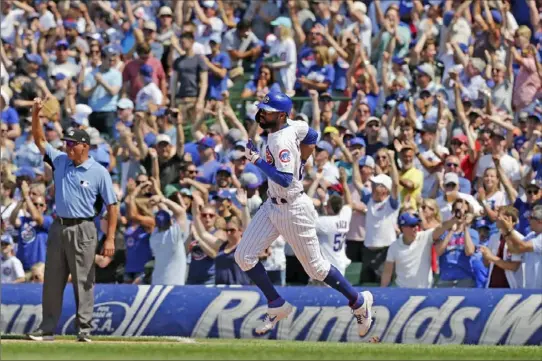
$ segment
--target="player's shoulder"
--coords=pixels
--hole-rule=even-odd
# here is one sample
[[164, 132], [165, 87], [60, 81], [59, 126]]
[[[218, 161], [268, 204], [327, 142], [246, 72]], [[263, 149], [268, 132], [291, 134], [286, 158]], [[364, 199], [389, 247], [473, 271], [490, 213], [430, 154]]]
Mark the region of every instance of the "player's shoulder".
[[288, 126], [291, 127], [296, 130], [302, 129], [303, 130], [307, 130], [309, 127], [308, 123], [304, 121], [300, 120], [296, 120], [288, 119], [287, 122]]

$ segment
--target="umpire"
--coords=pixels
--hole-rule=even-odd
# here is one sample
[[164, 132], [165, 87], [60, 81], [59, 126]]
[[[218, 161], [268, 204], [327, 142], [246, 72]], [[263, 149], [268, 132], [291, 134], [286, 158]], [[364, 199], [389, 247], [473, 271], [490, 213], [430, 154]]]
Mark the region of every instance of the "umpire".
[[105, 168], [89, 156], [90, 143], [88, 134], [83, 130], [70, 130], [64, 137], [66, 153], [60, 152], [47, 143], [40, 120], [40, 112], [42, 108], [42, 99], [36, 98], [33, 105], [32, 120], [32, 133], [35, 142], [41, 153], [49, 158], [53, 166], [56, 212], [56, 218], [50, 229], [48, 237], [42, 300], [42, 322], [39, 329], [27, 335], [29, 339], [37, 341], [52, 340], [62, 310], [63, 294], [69, 275], [71, 274], [75, 298], [76, 308], [75, 326], [78, 332], [77, 341], [90, 342], [91, 321], [94, 303], [95, 258], [97, 243], [97, 231], [94, 220], [97, 214], [97, 209], [105, 203], [107, 210], [108, 229], [102, 252], [104, 256], [114, 256], [114, 238], [117, 222], [117, 202], [110, 175]]

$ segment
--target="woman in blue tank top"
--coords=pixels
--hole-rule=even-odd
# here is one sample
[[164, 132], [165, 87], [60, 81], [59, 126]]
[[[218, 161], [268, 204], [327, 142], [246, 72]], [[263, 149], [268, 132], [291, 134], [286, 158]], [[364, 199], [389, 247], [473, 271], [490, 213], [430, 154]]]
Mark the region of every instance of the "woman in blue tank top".
[[201, 212], [196, 204], [193, 208], [195, 218], [193, 232], [194, 236], [198, 241], [203, 250], [215, 260], [215, 284], [238, 285], [246, 285], [250, 284], [250, 280], [246, 274], [241, 270], [235, 261], [234, 257], [235, 251], [241, 239], [242, 233], [241, 221], [237, 217], [233, 217], [226, 225], [227, 235], [226, 242], [206, 230], [201, 219], [201, 215], [209, 208], [204, 208]]
[[[200, 240], [193, 231], [194, 239], [190, 244], [189, 251], [191, 260], [186, 284], [192, 285], [199, 284], [215, 284], [215, 254], [209, 250], [205, 243], [202, 246]], [[192, 209], [193, 221], [194, 224], [198, 223], [208, 234], [221, 241], [226, 238], [224, 232], [215, 228], [215, 223], [217, 216], [215, 209], [212, 207], [204, 207], [196, 216], [195, 209], [195, 202]]]
[[155, 220], [150, 209], [149, 202], [149, 198], [140, 196], [151, 186], [151, 182], [147, 181], [141, 181], [134, 189], [132, 185], [128, 186], [126, 200], [128, 224], [125, 233], [126, 258], [124, 283], [139, 283], [144, 276], [145, 264], [152, 259], [152, 253], [149, 242], [151, 234], [155, 227]]

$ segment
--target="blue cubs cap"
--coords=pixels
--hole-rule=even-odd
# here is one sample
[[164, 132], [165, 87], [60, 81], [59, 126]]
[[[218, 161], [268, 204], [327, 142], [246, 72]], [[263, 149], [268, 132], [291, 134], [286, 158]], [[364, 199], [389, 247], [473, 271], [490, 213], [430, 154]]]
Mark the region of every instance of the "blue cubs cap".
[[217, 174], [220, 172], [225, 172], [229, 174], [230, 176], [232, 173], [232, 172], [231, 168], [225, 165], [220, 166], [216, 171], [216, 175]]
[[404, 57], [403, 57], [396, 56], [392, 57], [392, 63], [402, 66], [402, 65], [406, 64], [406, 61]]
[[366, 144], [364, 139], [360, 137], [354, 137], [347, 143], [349, 143], [348, 146], [350, 147], [358, 145], [361, 145], [362, 147], [366, 147]]
[[160, 210], [156, 213], [155, 218], [156, 226], [159, 228], [164, 228], [170, 225], [171, 223], [171, 215], [169, 211], [165, 210], [161, 209], [163, 210]]
[[361, 158], [360, 159], [358, 164], [362, 167], [365, 166], [372, 168], [375, 168], [375, 163], [374, 159], [370, 156], [365, 156]]
[[292, 100], [286, 94], [278, 92], [268, 93], [258, 105], [258, 109], [261, 109], [270, 112], [284, 112], [288, 114], [291, 112], [292, 106]]
[[198, 143], [199, 146], [207, 148], [213, 148], [217, 145], [216, 144], [215, 140], [211, 137], [203, 137]]
[[502, 16], [500, 12], [496, 9], [493, 9], [490, 11], [493, 19], [495, 23], [500, 24], [502, 23]]
[[15, 176], [18, 177], [29, 177], [30, 179], [34, 179], [36, 175], [34, 170], [32, 167], [28, 166], [21, 166], [23, 167], [19, 167], [14, 173]]
[[469, 45], [465, 43], [459, 43], [458, 45], [460, 49], [461, 49], [464, 54], [468, 53], [469, 49]]
[[420, 218], [416, 215], [412, 214], [408, 212], [403, 212], [399, 217], [398, 222], [399, 226], [401, 226], [412, 227], [417, 225], [421, 222]]
[[75, 21], [71, 20], [65, 20], [63, 23], [64, 28], [71, 29], [76, 29], [77, 27], [77, 23]]
[[147, 133], [144, 137], [144, 141], [147, 146], [150, 147], [151, 147], [156, 144], [156, 135], [153, 133]]
[[2, 234], [0, 237], [0, 243], [10, 244], [13, 245], [14, 243], [12, 236], [8, 234]]
[[112, 56], [121, 54], [120, 53], [120, 49], [117, 47], [113, 45], [109, 45], [104, 48], [104, 51], [107, 56]]
[[27, 61], [31, 63], [34, 63], [40, 65], [42, 64], [42, 59], [40, 55], [33, 53], [31, 54], [27, 54], [26, 57]]
[[535, 111], [532, 111], [528, 113], [528, 119], [533, 118], [537, 121], [540, 122], [541, 120], [541, 114]]
[[321, 141], [316, 144], [316, 149], [321, 150], [325, 150], [330, 155], [334, 154], [333, 153], [333, 147], [329, 142], [325, 141]]
[[63, 46], [67, 48], [69, 47], [69, 44], [67, 40], [63, 39], [62, 40], [58, 40], [55, 44], [55, 47], [59, 47]]

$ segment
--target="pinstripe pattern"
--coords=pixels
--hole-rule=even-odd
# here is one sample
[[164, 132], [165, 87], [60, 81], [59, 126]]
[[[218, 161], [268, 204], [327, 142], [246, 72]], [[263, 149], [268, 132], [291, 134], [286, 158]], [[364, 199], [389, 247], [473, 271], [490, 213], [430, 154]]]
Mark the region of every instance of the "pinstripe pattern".
[[279, 236], [279, 232], [271, 220], [269, 214], [272, 204], [268, 199], [258, 211], [247, 227], [237, 248], [235, 254], [235, 259], [240, 268], [244, 271], [247, 271], [253, 268], [258, 262], [258, 257], [265, 249], [269, 247], [274, 240]]
[[310, 198], [306, 194], [298, 197], [289, 204], [275, 205], [268, 200], [257, 213], [246, 230], [235, 254], [235, 258], [241, 269], [247, 271], [254, 267], [258, 261], [258, 256], [281, 234], [291, 246], [296, 256], [302, 264], [309, 277], [321, 281], [325, 279], [330, 269], [330, 264], [322, 255], [314, 224], [317, 220], [317, 215]]

